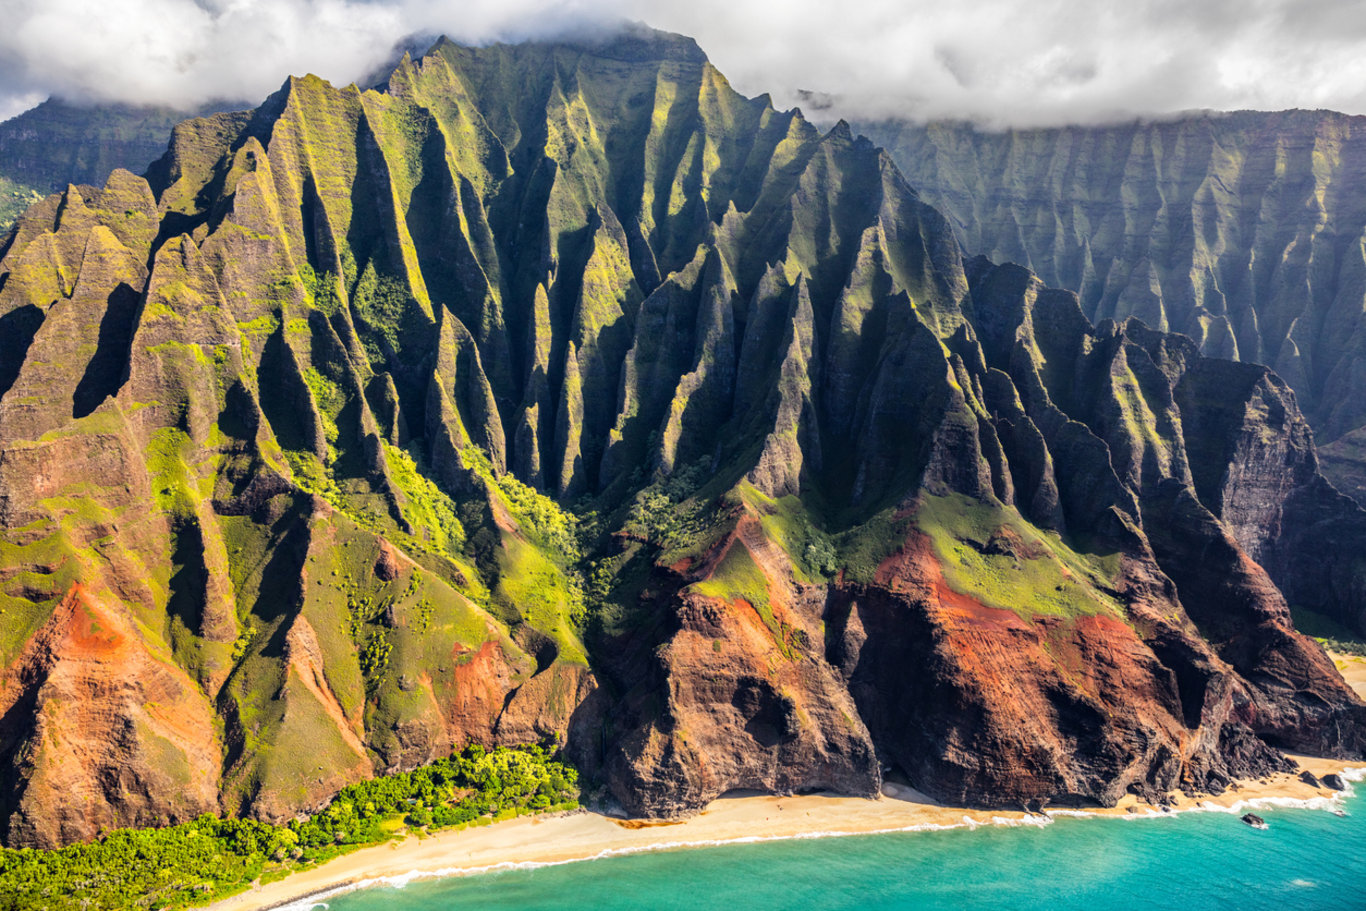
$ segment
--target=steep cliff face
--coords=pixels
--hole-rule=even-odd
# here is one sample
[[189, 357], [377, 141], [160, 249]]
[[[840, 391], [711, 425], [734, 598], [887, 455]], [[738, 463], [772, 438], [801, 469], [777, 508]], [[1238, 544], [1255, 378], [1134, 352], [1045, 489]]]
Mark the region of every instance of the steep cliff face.
[[[198, 111], [178, 111], [169, 108], [115, 104], [81, 105], [50, 99], [23, 113], [0, 123], [0, 235], [7, 231], [29, 205], [51, 192], [72, 184], [103, 184], [116, 167], [140, 173], [162, 154], [175, 124]], [[232, 105], [210, 106], [206, 111], [225, 110]]]
[[[1323, 485], [1295, 402], [1265, 369], [1225, 382], [1188, 342], [1131, 324], [1091, 326], [1072, 295], [1048, 290], [1022, 269], [963, 263], [949, 227], [873, 145], [735, 94], [690, 40], [642, 30], [602, 43], [463, 48], [443, 41], [376, 92], [293, 78], [256, 111], [185, 121], [146, 180], [116, 171], [102, 190], [75, 186], [28, 211], [0, 255], [0, 526], [3, 530], [0, 759], [11, 842], [49, 843], [91, 835], [98, 825], [184, 818], [215, 802], [225, 810], [281, 818], [378, 769], [414, 765], [462, 744], [555, 739], [628, 809], [656, 816], [690, 812], [731, 788], [876, 792], [887, 762], [939, 797], [992, 804], [1207, 788], [1284, 764], [1278, 746], [1345, 754], [1363, 748], [1363, 708], [1315, 644], [1297, 635], [1268, 568], [1293, 559], [1325, 522], [1359, 523], [1356, 508]], [[100, 690], [86, 716], [60, 721], [125, 764], [138, 788], [111, 789], [99, 760], [72, 762], [45, 740], [73, 687]], [[138, 673], [100, 668], [72, 631], [84, 618], [115, 633]], [[168, 733], [143, 716], [148, 687], [184, 703], [190, 722]], [[1338, 614], [1363, 604], [1345, 556], [1342, 585], [1322, 597]], [[56, 783], [91, 796], [87, 822], [64, 813]], [[150, 784], [187, 766], [197, 777], [172, 801]]]
[[913, 186], [949, 218], [966, 250], [1029, 267], [1050, 285], [1076, 290], [1091, 319], [1139, 317], [1150, 327], [1187, 334], [1209, 355], [1270, 365], [1291, 386], [1325, 449], [1324, 468], [1339, 488], [1360, 499], [1366, 489], [1366, 466], [1353, 433], [1366, 424], [1362, 302], [1366, 297], [1366, 195], [1359, 190], [1366, 167], [1366, 119], [1325, 111], [1204, 113], [1170, 121], [1109, 126], [984, 132], [962, 123], [919, 125], [893, 121], [857, 125], [857, 129], [888, 149]]

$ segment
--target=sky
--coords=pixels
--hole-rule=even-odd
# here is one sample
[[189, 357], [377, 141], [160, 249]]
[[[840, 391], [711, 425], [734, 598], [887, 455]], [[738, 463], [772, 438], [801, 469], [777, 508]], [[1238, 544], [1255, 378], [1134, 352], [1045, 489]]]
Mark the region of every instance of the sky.
[[898, 116], [916, 119], [964, 118], [992, 127], [1104, 122], [1197, 109], [1327, 108], [1366, 114], [1366, 3], [1354, 0], [803, 0], [204, 0], [0, 0], [0, 118], [10, 117], [52, 95], [78, 101], [152, 103], [188, 108], [223, 99], [258, 102], [290, 75], [313, 72], [340, 85], [363, 79], [389, 60], [406, 38], [442, 34], [471, 43], [557, 35], [632, 20], [693, 36], [737, 89], [751, 96], [768, 91], [780, 108], [798, 104], [826, 119]]

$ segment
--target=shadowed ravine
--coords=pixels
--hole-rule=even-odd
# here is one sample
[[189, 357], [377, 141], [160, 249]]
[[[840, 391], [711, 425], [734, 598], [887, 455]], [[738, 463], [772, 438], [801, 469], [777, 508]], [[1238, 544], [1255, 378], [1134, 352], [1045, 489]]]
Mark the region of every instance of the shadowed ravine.
[[920, 125], [895, 120], [860, 124], [855, 128], [886, 148], [925, 200], [945, 213], [966, 250], [1031, 268], [1048, 284], [1078, 291], [1083, 311], [1093, 319], [1138, 317], [1150, 326], [1189, 335], [1206, 354], [1272, 365], [1291, 387], [1323, 446], [1324, 471], [1341, 491], [1366, 499], [1366, 382], [1362, 303], [1366, 296], [1366, 195], [1359, 190], [1366, 167], [1366, 118], [1326, 110], [1197, 112], [1165, 120], [1104, 126], [988, 131], [958, 121]]

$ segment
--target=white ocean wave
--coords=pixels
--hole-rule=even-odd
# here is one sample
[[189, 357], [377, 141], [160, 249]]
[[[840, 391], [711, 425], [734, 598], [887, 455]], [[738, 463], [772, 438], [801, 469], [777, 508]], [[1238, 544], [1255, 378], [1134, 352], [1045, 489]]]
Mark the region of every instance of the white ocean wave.
[[1039, 828], [1050, 825], [1053, 821], [1052, 816], [1045, 814], [1028, 814], [1020, 818], [990, 817], [989, 824], [998, 826], [1017, 827], [1026, 826]]

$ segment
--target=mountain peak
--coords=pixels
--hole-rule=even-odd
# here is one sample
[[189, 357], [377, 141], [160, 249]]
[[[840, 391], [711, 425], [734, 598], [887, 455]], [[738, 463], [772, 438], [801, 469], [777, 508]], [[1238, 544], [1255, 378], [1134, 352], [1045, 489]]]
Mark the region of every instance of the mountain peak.
[[[587, 28], [527, 42], [515, 42], [503, 46], [560, 46], [583, 51], [599, 57], [626, 62], [653, 62], [672, 61], [684, 63], [700, 64], [708, 62], [708, 57], [693, 38], [675, 33], [655, 29], [639, 22], [623, 22], [614, 28]], [[428, 52], [433, 53], [448, 48], [468, 48], [469, 45], [442, 35]]]

